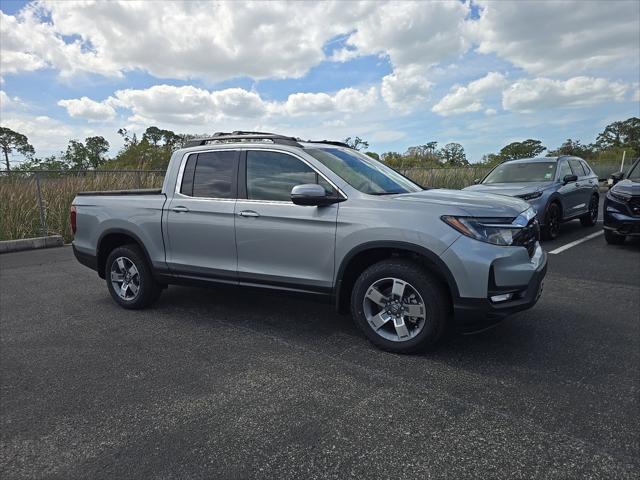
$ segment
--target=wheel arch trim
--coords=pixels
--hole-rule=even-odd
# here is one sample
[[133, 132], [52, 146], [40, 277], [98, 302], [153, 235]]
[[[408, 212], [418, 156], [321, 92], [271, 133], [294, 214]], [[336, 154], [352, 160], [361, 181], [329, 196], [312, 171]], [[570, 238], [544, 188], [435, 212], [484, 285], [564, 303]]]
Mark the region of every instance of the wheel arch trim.
[[424, 258], [435, 267], [436, 273], [441, 275], [445, 281], [449, 289], [453, 299], [459, 298], [459, 290], [454, 276], [444, 261], [436, 254], [432, 251], [424, 247], [407, 242], [387, 240], [389, 241], [377, 241], [367, 242], [351, 249], [342, 259], [336, 275], [334, 283], [334, 298], [336, 307], [340, 307], [343, 287], [342, 283], [347, 269], [350, 263], [356, 256], [369, 250], [386, 249], [405, 251], [419, 255]]

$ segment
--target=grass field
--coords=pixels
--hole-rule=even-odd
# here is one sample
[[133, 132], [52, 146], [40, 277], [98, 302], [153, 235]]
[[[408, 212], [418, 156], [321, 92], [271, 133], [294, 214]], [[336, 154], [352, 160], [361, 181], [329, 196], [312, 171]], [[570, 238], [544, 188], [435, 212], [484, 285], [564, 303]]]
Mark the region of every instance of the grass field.
[[[52, 172], [39, 174], [42, 203], [46, 222], [46, 234], [60, 234], [68, 242], [73, 239], [69, 224], [69, 211], [71, 203], [77, 192], [117, 189], [148, 188], [160, 188], [164, 176], [161, 172], [113, 171], [89, 171], [77, 173], [60, 173]], [[44, 235], [43, 227], [41, 223], [35, 175], [8, 175], [0, 176], [0, 240], [26, 238]], [[483, 178], [490, 169], [484, 166], [471, 166], [458, 168], [402, 169], [402, 173], [422, 185], [437, 188], [447, 188], [460, 189], [472, 184], [474, 180]], [[591, 165], [602, 179], [616, 170], [616, 164], [610, 162]]]

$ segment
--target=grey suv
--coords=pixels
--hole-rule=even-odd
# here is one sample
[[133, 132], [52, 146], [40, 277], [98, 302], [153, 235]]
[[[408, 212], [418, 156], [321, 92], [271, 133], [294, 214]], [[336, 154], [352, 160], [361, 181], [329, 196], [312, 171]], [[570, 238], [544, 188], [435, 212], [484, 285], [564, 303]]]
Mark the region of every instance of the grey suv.
[[141, 308], [150, 305], [168, 284], [231, 285], [262, 288], [277, 292], [298, 292], [332, 300], [339, 311], [350, 311], [361, 329], [374, 344], [395, 352], [411, 352], [433, 345], [453, 321], [467, 329], [476, 329], [516, 311], [531, 307], [539, 298], [546, 269], [546, 255], [538, 243], [538, 226], [534, 210], [525, 201], [505, 196], [423, 188], [383, 164], [338, 142], [303, 142], [296, 138], [253, 132], [234, 132], [197, 140], [173, 154], [161, 190], [86, 192], [75, 197], [70, 217], [75, 236], [73, 247], [76, 257], [104, 278], [112, 298], [124, 308]]
[[507, 161], [497, 166], [478, 184], [465, 188], [469, 191], [507, 195], [520, 198], [530, 203], [536, 210], [543, 238], [552, 240], [558, 236], [561, 222], [579, 218], [583, 226], [594, 226], [598, 217], [599, 195], [598, 178], [586, 161], [577, 157], [561, 156], [559, 157], [544, 157]]

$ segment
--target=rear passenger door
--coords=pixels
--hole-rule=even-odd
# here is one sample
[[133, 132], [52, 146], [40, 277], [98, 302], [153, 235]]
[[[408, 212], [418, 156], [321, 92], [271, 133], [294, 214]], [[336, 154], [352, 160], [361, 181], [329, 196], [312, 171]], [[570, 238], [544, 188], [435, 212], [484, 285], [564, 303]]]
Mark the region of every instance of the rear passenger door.
[[[567, 218], [572, 216], [581, 202], [581, 196], [579, 182], [575, 181], [561, 186], [558, 191], [562, 199], [563, 209], [563, 217]], [[558, 181], [563, 182], [563, 178], [567, 175], [578, 175], [571, 167], [567, 159], [560, 159], [558, 165]]]
[[333, 281], [335, 239], [338, 204], [320, 207], [295, 205], [290, 199], [291, 190], [295, 185], [314, 183], [322, 185], [329, 191], [336, 188], [299, 157], [286, 152], [257, 149], [244, 152], [240, 166], [239, 196], [236, 206], [236, 237], [238, 256], [238, 274], [240, 282], [316, 291], [330, 291]]
[[237, 193], [237, 176], [239, 156], [239, 150], [222, 150], [192, 153], [182, 163], [175, 192], [168, 207], [167, 222], [167, 262], [172, 273], [185, 276], [208, 277], [220, 280], [236, 281], [237, 256], [235, 243], [234, 210]]
[[569, 164], [573, 170], [574, 174], [578, 176], [578, 180], [576, 183], [577, 193], [576, 195], [577, 201], [572, 212], [572, 216], [577, 214], [587, 212], [592, 190], [593, 190], [592, 186], [589, 182], [589, 178], [580, 160], [576, 158], [569, 159]]

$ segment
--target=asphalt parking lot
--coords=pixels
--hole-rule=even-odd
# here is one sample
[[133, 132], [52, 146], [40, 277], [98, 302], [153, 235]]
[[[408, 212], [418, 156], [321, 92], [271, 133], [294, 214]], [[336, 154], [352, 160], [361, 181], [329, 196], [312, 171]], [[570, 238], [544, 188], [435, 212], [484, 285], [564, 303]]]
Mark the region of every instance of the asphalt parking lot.
[[[97, 275], [76, 262], [69, 247], [0, 255], [1, 369], [1, 430], [0, 473], [2, 478], [337, 478], [638, 478], [640, 470], [640, 242], [608, 247], [602, 235], [551, 256], [543, 297], [533, 309], [514, 316], [496, 328], [473, 336], [455, 336], [431, 354], [403, 356], [378, 351], [356, 330], [349, 317], [336, 315], [330, 306], [292, 298], [260, 294], [170, 287], [153, 309], [134, 312], [117, 308]], [[563, 226], [563, 237], [544, 246], [548, 252], [601, 228], [584, 229], [576, 222]]]

